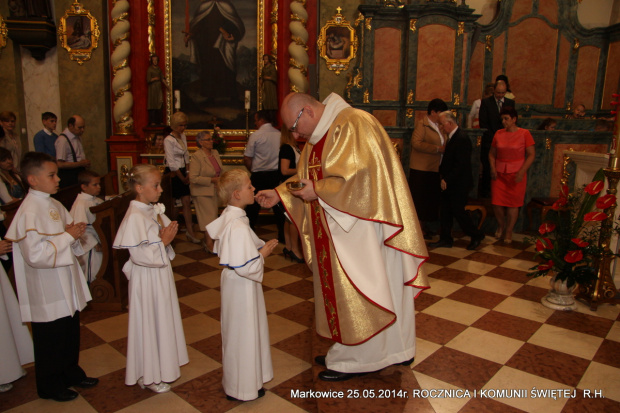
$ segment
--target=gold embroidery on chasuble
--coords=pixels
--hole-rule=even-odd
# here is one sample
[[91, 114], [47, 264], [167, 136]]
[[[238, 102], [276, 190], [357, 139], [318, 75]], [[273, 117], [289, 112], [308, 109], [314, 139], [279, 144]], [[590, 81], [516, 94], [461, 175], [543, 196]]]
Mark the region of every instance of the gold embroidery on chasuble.
[[[351, 281], [342, 267], [332, 241], [325, 211], [317, 199], [310, 203], [309, 209], [312, 237], [316, 260], [313, 264], [320, 284], [322, 304], [318, 299], [317, 304], [322, 305], [324, 317], [317, 317], [317, 332], [321, 335], [343, 344], [354, 345], [366, 341], [387, 325], [394, 321], [394, 314], [379, 307], [358, 291]], [[321, 162], [324, 144], [327, 139], [325, 137], [312, 148], [308, 158], [307, 170], [309, 178], [315, 182], [324, 179], [323, 172], [323, 167]]]
[[[329, 240], [322, 234], [326, 232], [324, 227], [326, 223], [323, 211], [317, 199], [311, 202], [312, 225], [314, 238], [315, 251], [319, 251], [317, 263], [325, 311], [329, 328], [329, 335], [336, 341], [341, 342], [341, 337], [337, 309], [336, 300], [331, 267], [331, 255], [327, 251], [330, 249]], [[322, 179], [321, 161], [320, 160], [325, 139], [323, 139], [313, 147], [310, 156], [310, 160], [308, 166], [310, 173], [310, 178], [315, 182]]]

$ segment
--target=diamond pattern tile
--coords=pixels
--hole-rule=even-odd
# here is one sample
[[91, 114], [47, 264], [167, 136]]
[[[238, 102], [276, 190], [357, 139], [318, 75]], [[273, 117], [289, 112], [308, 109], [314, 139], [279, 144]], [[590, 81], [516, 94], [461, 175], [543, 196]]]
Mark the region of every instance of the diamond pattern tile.
[[[70, 403], [59, 403], [37, 398], [33, 365], [25, 366], [28, 374], [15, 382], [12, 391], [0, 394], [0, 411], [84, 413], [131, 412], [328, 412], [427, 412], [431, 413], [598, 412], [620, 411], [620, 312], [618, 306], [602, 305], [596, 313], [580, 302], [576, 312], [566, 313], [544, 308], [539, 301], [548, 291], [548, 278], [533, 279], [527, 276], [525, 267], [534, 261], [534, 251], [519, 241], [507, 245], [488, 236], [477, 251], [466, 251], [469, 237], [455, 238], [453, 249], [430, 249], [428, 264], [432, 288], [416, 299], [416, 358], [411, 367], [394, 366], [344, 382], [329, 383], [318, 380], [317, 375], [323, 368], [313, 363], [314, 356], [326, 353], [332, 342], [318, 336], [314, 329], [314, 308], [312, 274], [306, 265], [293, 263], [282, 256], [282, 245], [267, 260], [263, 285], [268, 315], [275, 379], [265, 385], [266, 397], [245, 403], [227, 401], [222, 387], [220, 316], [220, 270], [217, 257], [205, 253], [200, 246], [187, 242], [183, 233], [175, 241], [176, 258], [173, 264], [190, 361], [169, 393], [160, 395], [124, 383], [127, 340], [127, 312], [85, 310], [81, 314], [81, 361], [88, 374], [100, 377], [100, 384], [92, 389], [78, 389], [81, 397]], [[574, 398], [455, 397], [432, 398], [414, 397], [413, 390], [432, 389], [458, 390], [503, 389], [526, 389], [576, 389]], [[343, 390], [405, 391], [407, 398], [330, 398], [292, 397], [292, 391]], [[264, 225], [257, 231], [263, 239], [275, 238], [275, 225]], [[602, 397], [595, 397], [594, 390], [602, 391]]]

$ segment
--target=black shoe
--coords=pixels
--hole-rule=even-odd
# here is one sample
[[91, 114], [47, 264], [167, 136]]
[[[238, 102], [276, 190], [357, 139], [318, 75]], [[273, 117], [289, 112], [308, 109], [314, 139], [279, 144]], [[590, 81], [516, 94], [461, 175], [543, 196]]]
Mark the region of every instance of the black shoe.
[[414, 361], [415, 358], [411, 358], [411, 359], [398, 363], [396, 363], [396, 365], [407, 366], [407, 367], [411, 365]]
[[328, 369], [323, 371], [318, 374], [319, 379], [326, 381], [345, 381], [356, 377], [364, 375], [368, 373], [349, 373], [339, 372], [332, 370]]
[[52, 396], [45, 396], [39, 395], [40, 398], [45, 399], [51, 399], [60, 402], [64, 402], [73, 400], [78, 397], [78, 393], [72, 390], [68, 389], [65, 389]]
[[285, 258], [289, 258], [289, 256], [291, 252], [290, 250], [285, 247], [283, 250], [283, 254]]
[[[258, 390], [258, 397], [256, 398], [260, 398], [264, 396], [265, 396], [265, 390], [266, 389], [262, 388]], [[244, 402], [244, 400], [240, 400], [228, 395], [226, 395], [227, 400], [231, 401], [235, 401]]]
[[73, 386], [85, 389], [91, 388], [95, 386], [99, 383], [99, 379], [98, 378], [86, 377], [80, 382], [76, 384]]
[[443, 247], [444, 248], [452, 248], [453, 246], [453, 241], [449, 241], [440, 239], [439, 241], [432, 243], [431, 243], [427, 245], [431, 248], [439, 248]]
[[466, 248], [468, 250], [475, 250], [479, 245], [480, 247], [481, 241], [486, 237], [483, 235], [480, 237], [473, 237], [470, 243]]
[[320, 365], [325, 367], [326, 365], [326, 356], [324, 355], [318, 355], [320, 356], [316, 356], [314, 360], [316, 364]]
[[301, 263], [305, 263], [304, 259], [299, 257], [291, 250], [289, 250], [289, 256], [293, 262]]

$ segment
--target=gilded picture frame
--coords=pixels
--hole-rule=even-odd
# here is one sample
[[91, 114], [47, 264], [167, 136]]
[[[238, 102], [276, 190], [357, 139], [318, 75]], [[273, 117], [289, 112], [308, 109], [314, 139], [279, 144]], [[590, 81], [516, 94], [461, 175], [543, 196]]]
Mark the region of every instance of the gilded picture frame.
[[7, 46], [8, 30], [6, 24], [2, 15], [0, 15], [0, 57], [2, 53], [2, 50]]
[[317, 43], [320, 56], [325, 59], [328, 70], [334, 71], [337, 76], [343, 71], [347, 70], [351, 62], [356, 56], [358, 45], [358, 41], [356, 32], [349, 22], [347, 21], [341, 13], [341, 8], [337, 7], [337, 13], [321, 29]]
[[84, 62], [90, 60], [93, 51], [97, 48], [100, 35], [99, 27], [96, 18], [76, 0], [60, 19], [58, 31], [61, 45], [70, 54], [70, 59], [75, 61], [82, 66]]
[[[180, 98], [180, 110], [188, 115], [189, 120], [186, 135], [191, 136], [202, 130], [211, 129], [215, 117], [220, 127], [221, 136], [238, 136], [245, 135], [247, 112], [245, 108], [245, 91], [249, 89], [251, 97], [249, 111], [254, 112], [262, 98], [258, 80], [265, 48], [265, 24], [264, 20], [266, 0], [235, 2], [231, 0], [190, 0], [183, 2], [164, 0], [165, 48], [165, 77], [170, 80], [170, 86], [167, 90], [166, 110], [168, 122], [175, 104], [175, 90]], [[223, 72], [230, 72], [228, 77], [223, 77]], [[209, 65], [219, 70], [209, 70]]]

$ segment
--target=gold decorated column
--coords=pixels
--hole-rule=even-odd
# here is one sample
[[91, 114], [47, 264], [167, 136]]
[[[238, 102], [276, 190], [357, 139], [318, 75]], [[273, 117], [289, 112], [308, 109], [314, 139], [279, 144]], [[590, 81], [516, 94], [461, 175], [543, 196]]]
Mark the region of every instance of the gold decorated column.
[[113, 50], [110, 57], [112, 68], [112, 87], [114, 94], [113, 116], [116, 125], [115, 129], [115, 133], [121, 135], [134, 134], [134, 121], [132, 116], [133, 102], [133, 97], [130, 90], [132, 74], [129, 64], [129, 56], [131, 51], [131, 47], [129, 42], [130, 24], [128, 19], [130, 6], [128, 0], [116, 0], [111, 11], [112, 25], [110, 32], [110, 36], [113, 46]]

